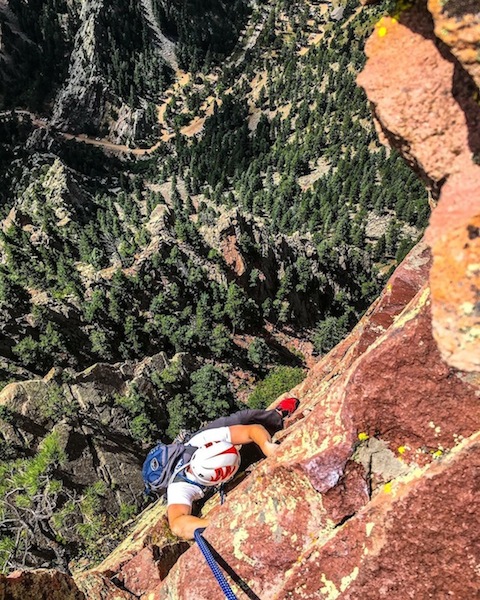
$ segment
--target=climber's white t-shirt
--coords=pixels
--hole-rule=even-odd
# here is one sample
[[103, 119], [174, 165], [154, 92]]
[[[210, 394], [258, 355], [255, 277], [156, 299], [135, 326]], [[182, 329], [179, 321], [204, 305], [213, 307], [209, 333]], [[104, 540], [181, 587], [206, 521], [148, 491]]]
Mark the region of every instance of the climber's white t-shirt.
[[[167, 505], [176, 504], [182, 504], [192, 506], [193, 502], [204, 497], [204, 490], [197, 485], [189, 483], [185, 481], [176, 481], [168, 485], [167, 492]], [[231, 442], [230, 430], [229, 427], [221, 427], [207, 430], [206, 430], [195, 435], [188, 441], [188, 445], [196, 447], [201, 447], [210, 442], [223, 441]], [[186, 472], [184, 476], [193, 478], [193, 474]]]

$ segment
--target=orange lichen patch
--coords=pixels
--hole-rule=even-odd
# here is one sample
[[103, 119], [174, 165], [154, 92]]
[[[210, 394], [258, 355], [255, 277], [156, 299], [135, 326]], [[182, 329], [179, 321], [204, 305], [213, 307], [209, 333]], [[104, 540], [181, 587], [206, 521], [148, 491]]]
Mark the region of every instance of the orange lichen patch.
[[443, 356], [451, 365], [468, 371], [480, 370], [480, 202], [480, 167], [469, 162], [461, 172], [449, 178], [443, 187], [438, 205], [432, 215], [426, 238], [432, 248], [434, 259], [430, 276], [432, 295], [432, 324], [434, 335]]
[[433, 17], [435, 26], [435, 35], [450, 47], [451, 51], [473, 78], [480, 88], [480, 62], [479, 58], [480, 38], [480, 5], [470, 11], [463, 11], [460, 19], [457, 13], [458, 9], [453, 1], [449, 3], [444, 0], [428, 0], [428, 8]]
[[463, 167], [459, 173], [450, 177], [443, 187], [438, 204], [431, 217], [429, 226], [426, 232], [426, 241], [434, 247], [449, 231], [452, 226], [459, 227], [467, 227], [472, 217], [480, 214], [480, 167], [472, 163], [468, 155], [459, 166]]
[[470, 222], [450, 231], [432, 244], [434, 259], [430, 276], [432, 295], [433, 332], [442, 354], [449, 364], [459, 369], [470, 371], [480, 369], [480, 214], [471, 218]]

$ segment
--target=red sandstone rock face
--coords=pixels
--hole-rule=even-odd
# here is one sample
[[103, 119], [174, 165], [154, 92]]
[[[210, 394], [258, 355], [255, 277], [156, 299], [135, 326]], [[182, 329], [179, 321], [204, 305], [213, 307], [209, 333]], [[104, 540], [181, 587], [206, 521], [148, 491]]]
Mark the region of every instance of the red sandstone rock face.
[[229, 235], [222, 242], [221, 248], [223, 257], [226, 263], [239, 277], [243, 275], [246, 269], [244, 261], [237, 244], [238, 241], [235, 235]]
[[470, 74], [476, 83], [477, 87], [480, 87], [480, 67], [478, 42], [480, 38], [480, 12], [477, 0], [428, 0], [428, 7], [434, 19], [436, 36], [449, 46], [453, 54]]
[[85, 596], [77, 587], [72, 577], [54, 570], [38, 570], [34, 572], [25, 571], [13, 573], [7, 577], [0, 575], [0, 598], [7, 600], [86, 600]]
[[[404, 578], [415, 598], [446, 597], [450, 589], [461, 598], [469, 599], [476, 583], [475, 566], [480, 559], [473, 532], [464, 539], [471, 556], [466, 584], [449, 586], [449, 579], [439, 575], [461, 567], [463, 535], [479, 501], [473, 498], [474, 482], [466, 484], [461, 465], [473, 473], [477, 462], [480, 415], [478, 380], [448, 366], [443, 360], [432, 337], [429, 289], [422, 286], [417, 254], [412, 254], [350, 340], [343, 342], [296, 391], [302, 399], [299, 418], [285, 434], [278, 453], [260, 465], [247, 480], [232, 493], [207, 530], [207, 539], [261, 600], [295, 598], [405, 598]], [[193, 548], [183, 555], [166, 580], [157, 588], [155, 599], [179, 598], [214, 599], [222, 597], [200, 554]], [[376, 324], [380, 321], [387, 306], [391, 309], [390, 324], [373, 339]], [[401, 307], [399, 296], [390, 306], [387, 301], [404, 289], [408, 306], [394, 319], [395, 306]], [[365, 343], [364, 334], [372, 341], [368, 349], [357, 357], [356, 348]], [[449, 541], [453, 544], [453, 551], [440, 549]], [[417, 269], [407, 268], [408, 261], [414, 259]], [[193, 585], [189, 573], [199, 575]], [[429, 563], [436, 578], [428, 575]], [[445, 484], [452, 477], [452, 489]], [[333, 356], [341, 363], [332, 365]], [[426, 552], [431, 546], [434, 557]]]
[[133, 600], [138, 597], [132, 594], [126, 590], [122, 589], [103, 574], [95, 572], [88, 572], [77, 577], [76, 582], [78, 586], [84, 593], [84, 598], [99, 600]]
[[467, 118], [462, 107], [452, 93], [452, 83], [455, 72], [455, 64], [450, 60], [446, 60], [439, 51], [432, 30], [433, 24], [429, 13], [417, 2], [418, 7], [401, 14], [398, 19], [384, 18], [378, 23], [366, 46], [367, 66], [358, 78], [358, 83], [365, 88], [379, 126], [389, 143], [399, 148], [403, 155], [425, 176], [433, 183], [438, 184], [447, 175], [457, 170], [457, 160], [462, 160], [468, 149], [468, 137]]
[[472, 599], [478, 597], [478, 579], [480, 544], [477, 533], [480, 527], [478, 481], [474, 475], [480, 469], [480, 436], [477, 434], [460, 446], [447, 458], [423, 471], [415, 472], [403, 481], [384, 488], [368, 506], [362, 510], [321, 547], [313, 546], [303, 555], [280, 592], [274, 596], [275, 600], [291, 598], [311, 599], [336, 598], [348, 600], [389, 598], [396, 600], [408, 598], [453, 598]]
[[[471, 167], [470, 169], [451, 177], [443, 187], [440, 202], [432, 217], [428, 236], [434, 255], [433, 266], [430, 277], [433, 299], [433, 323], [435, 338], [446, 360], [455, 367], [476, 371], [480, 371], [480, 167]], [[468, 215], [468, 209], [477, 213]]]
[[[133, 598], [140, 596], [147, 590], [157, 587], [166, 576], [181, 554], [189, 548], [190, 544], [184, 541], [178, 540], [171, 541], [174, 537], [169, 531], [165, 516], [165, 507], [158, 503], [145, 510], [137, 520], [136, 528], [118, 547], [112, 554], [93, 570], [75, 575], [75, 579], [79, 588], [84, 592], [87, 598], [110, 600]], [[115, 596], [118, 590], [122, 591], [123, 596]]]
[[158, 557], [153, 546], [147, 546], [122, 568], [123, 579], [122, 584], [135, 595], [141, 595], [145, 589], [159, 585], [161, 581]]
[[458, 443], [458, 438], [467, 437], [474, 433], [480, 421], [480, 404], [475, 393], [477, 388], [464, 380], [462, 375], [443, 361], [432, 336], [431, 326], [430, 303], [427, 290], [421, 292], [410, 310], [406, 309], [399, 321], [393, 325], [389, 335], [379, 341], [365, 353], [351, 371], [348, 383], [348, 404], [357, 431], [363, 431], [387, 441], [393, 452], [402, 447], [410, 449], [403, 454], [404, 459], [418, 463], [424, 463], [424, 454], [441, 449], [450, 449]]
[[431, 265], [431, 254], [427, 245], [422, 241], [410, 252], [408, 256], [392, 275], [381, 295], [372, 305], [350, 335], [341, 342], [328, 354], [313, 367], [308, 378], [294, 391], [302, 400], [299, 410], [294, 414], [290, 422], [295, 422], [311, 409], [310, 405], [315, 403], [315, 394], [319, 385], [324, 387], [331, 384], [333, 380], [351, 366], [354, 360], [364, 353], [373, 342], [391, 326], [398, 315], [425, 285]]
[[[399, 149], [407, 159], [429, 182], [439, 199], [438, 206], [433, 213], [427, 237], [433, 252], [433, 267], [431, 272], [433, 331], [443, 357], [454, 367], [474, 371], [480, 370], [480, 241], [479, 229], [480, 207], [480, 107], [478, 103], [480, 24], [478, 5], [474, 0], [449, 1], [429, 0], [427, 11], [423, 2], [417, 1], [412, 9], [399, 13], [396, 18], [383, 18], [365, 48], [369, 59], [365, 69], [358, 79], [373, 105], [379, 129], [389, 144]], [[439, 43], [434, 32], [449, 46]]]

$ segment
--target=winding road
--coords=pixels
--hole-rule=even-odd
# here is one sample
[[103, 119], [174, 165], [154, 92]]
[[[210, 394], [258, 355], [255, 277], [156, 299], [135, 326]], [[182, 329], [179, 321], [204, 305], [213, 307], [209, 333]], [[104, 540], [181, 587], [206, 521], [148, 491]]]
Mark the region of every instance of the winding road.
[[[167, 105], [161, 105], [157, 107], [159, 118], [159, 122], [162, 127], [162, 133], [158, 141], [150, 147], [146, 148], [131, 148], [125, 145], [113, 143], [107, 139], [95, 138], [89, 136], [85, 134], [73, 134], [55, 129], [55, 132], [67, 140], [73, 140], [95, 146], [100, 147], [113, 152], [137, 156], [144, 156], [152, 153], [163, 143], [174, 137], [174, 134], [166, 131], [163, 127], [163, 114]], [[0, 119], [5, 118], [10, 118], [14, 114], [20, 116], [28, 116], [33, 124], [38, 128], [47, 129], [50, 125], [48, 120], [28, 111], [20, 109], [0, 112]]]

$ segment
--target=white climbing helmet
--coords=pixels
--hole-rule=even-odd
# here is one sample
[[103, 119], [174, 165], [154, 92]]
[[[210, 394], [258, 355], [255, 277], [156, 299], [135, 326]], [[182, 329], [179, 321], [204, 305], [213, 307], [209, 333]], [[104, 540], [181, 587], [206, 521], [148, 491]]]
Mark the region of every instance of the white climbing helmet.
[[206, 486], [215, 486], [230, 480], [238, 470], [240, 465], [240, 456], [236, 447], [227, 441], [209, 442], [204, 446], [199, 448], [194, 452], [189, 465], [192, 472], [199, 483]]

